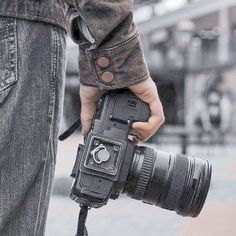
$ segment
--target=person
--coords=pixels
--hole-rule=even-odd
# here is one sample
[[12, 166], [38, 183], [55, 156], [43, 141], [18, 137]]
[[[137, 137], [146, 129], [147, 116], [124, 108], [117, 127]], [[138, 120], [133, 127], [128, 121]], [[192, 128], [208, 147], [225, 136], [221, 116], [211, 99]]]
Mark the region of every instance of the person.
[[151, 79], [144, 59], [140, 37], [136, 26], [133, 22], [132, 0], [120, 0], [114, 1], [98, 0], [2, 0], [0, 4], [0, 48], [1, 52], [0, 63], [0, 180], [0, 236], [37, 236], [44, 235], [46, 219], [56, 160], [56, 154], [64, 87], [65, 69], [65, 46], [66, 28], [75, 42], [79, 44], [80, 93], [82, 104], [81, 118], [83, 136], [89, 132], [91, 121], [96, 108], [96, 102], [104, 91], [128, 87], [139, 97], [150, 105], [151, 111], [151, 116], [148, 122], [142, 123], [138, 122], [133, 124], [133, 132], [137, 134], [137, 141], [144, 141], [154, 134], [164, 121], [164, 116], [162, 107], [155, 84]]

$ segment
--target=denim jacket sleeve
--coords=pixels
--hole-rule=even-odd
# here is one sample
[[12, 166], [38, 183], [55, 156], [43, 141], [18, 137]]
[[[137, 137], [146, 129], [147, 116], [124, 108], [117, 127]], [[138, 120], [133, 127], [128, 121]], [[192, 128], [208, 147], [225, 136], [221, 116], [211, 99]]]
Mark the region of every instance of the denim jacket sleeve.
[[[115, 89], [130, 86], [143, 81], [149, 77], [149, 72], [145, 61], [140, 37], [136, 26], [133, 22], [133, 0], [119, 0], [115, 1], [107, 0], [65, 0], [69, 4], [67, 16], [68, 31], [69, 31], [74, 41], [79, 44], [80, 53], [79, 60], [79, 67], [81, 84], [92, 86], [98, 86], [105, 89]], [[78, 20], [81, 20], [85, 22], [91, 35], [94, 40], [94, 43], [89, 42], [82, 34], [78, 26]]]

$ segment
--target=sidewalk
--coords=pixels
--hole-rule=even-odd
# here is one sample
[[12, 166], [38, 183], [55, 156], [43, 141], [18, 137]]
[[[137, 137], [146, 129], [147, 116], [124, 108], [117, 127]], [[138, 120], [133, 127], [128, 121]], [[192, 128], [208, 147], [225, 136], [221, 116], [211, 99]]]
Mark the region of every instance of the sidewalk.
[[[122, 196], [116, 201], [110, 200], [107, 206], [100, 209], [94, 209], [89, 212], [87, 224], [90, 236], [167, 236], [232, 236], [236, 235], [236, 226], [235, 222], [236, 216], [236, 147], [191, 147], [190, 151], [200, 157], [209, 159], [213, 166], [213, 174], [212, 183], [208, 198], [203, 210], [198, 218], [183, 218], [175, 213]], [[79, 207], [76, 203], [69, 199], [71, 180], [69, 176], [74, 163], [76, 150], [79, 142], [81, 141], [81, 137], [74, 136], [59, 145], [59, 153], [58, 157], [54, 188], [54, 194], [51, 201], [46, 236], [69, 236], [75, 235]], [[175, 152], [179, 148], [167, 146], [169, 147], [158, 147], [161, 149]]]

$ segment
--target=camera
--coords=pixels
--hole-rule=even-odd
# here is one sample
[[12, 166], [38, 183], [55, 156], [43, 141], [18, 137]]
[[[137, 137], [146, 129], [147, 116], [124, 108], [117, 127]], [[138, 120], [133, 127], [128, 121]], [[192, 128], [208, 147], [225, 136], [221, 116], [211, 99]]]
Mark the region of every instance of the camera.
[[125, 194], [135, 199], [170, 210], [175, 211], [178, 215], [196, 217], [200, 212], [206, 199], [210, 185], [212, 168], [209, 162], [198, 158], [164, 152], [145, 146], [136, 146], [130, 138], [130, 134], [132, 123], [138, 121], [144, 122], [148, 121], [150, 114], [149, 106], [138, 98], [128, 90], [122, 90], [108, 93], [99, 101], [96, 113], [92, 123], [91, 130], [85, 140], [85, 145], [79, 145], [75, 164], [71, 175], [74, 179], [71, 191], [71, 198], [82, 205], [95, 208], [99, 208], [107, 204], [109, 199], [117, 199], [121, 193]]

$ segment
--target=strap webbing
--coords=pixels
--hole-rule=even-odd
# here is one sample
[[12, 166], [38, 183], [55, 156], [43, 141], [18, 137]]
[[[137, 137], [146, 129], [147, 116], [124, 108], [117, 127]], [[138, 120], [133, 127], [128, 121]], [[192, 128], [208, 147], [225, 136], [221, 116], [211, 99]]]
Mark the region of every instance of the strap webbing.
[[77, 232], [76, 236], [88, 236], [87, 230], [85, 225], [86, 221], [89, 208], [88, 206], [82, 205], [80, 207], [81, 209], [80, 210], [78, 222]]
[[81, 129], [81, 121], [79, 118], [71, 127], [62, 134], [59, 136], [59, 140], [62, 141], [63, 141], [73, 134], [73, 133], [76, 131], [74, 130]]

